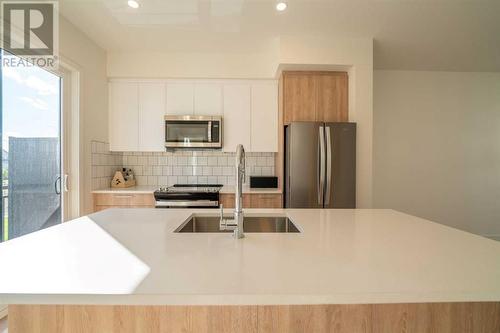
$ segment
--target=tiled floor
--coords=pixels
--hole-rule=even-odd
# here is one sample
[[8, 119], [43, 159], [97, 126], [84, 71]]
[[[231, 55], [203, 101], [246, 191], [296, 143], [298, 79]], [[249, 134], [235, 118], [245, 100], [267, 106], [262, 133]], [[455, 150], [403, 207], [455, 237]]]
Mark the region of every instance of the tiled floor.
[[7, 323], [7, 318], [2, 318], [4, 319], [0, 319], [0, 333], [6, 333], [8, 332]]

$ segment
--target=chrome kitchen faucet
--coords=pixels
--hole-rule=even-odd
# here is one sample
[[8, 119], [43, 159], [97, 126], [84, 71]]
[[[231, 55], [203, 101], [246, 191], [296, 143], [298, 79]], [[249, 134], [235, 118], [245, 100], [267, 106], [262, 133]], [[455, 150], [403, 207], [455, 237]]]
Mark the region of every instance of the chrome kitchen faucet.
[[242, 205], [242, 192], [243, 182], [245, 175], [245, 151], [243, 145], [239, 144], [236, 149], [236, 159], [235, 163], [236, 173], [236, 185], [235, 202], [234, 219], [224, 219], [224, 212], [222, 203], [220, 209], [220, 230], [234, 230], [234, 238], [244, 238], [243, 223], [244, 219]]

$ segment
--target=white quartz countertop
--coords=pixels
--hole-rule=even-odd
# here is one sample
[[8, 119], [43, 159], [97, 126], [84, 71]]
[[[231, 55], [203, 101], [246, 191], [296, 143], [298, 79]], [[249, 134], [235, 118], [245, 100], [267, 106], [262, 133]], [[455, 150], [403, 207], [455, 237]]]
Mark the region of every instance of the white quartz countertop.
[[[103, 194], [111, 194], [115, 193], [130, 194], [147, 194], [152, 193], [160, 187], [158, 186], [135, 186], [127, 188], [106, 188], [92, 191], [92, 193]], [[283, 190], [275, 188], [251, 188], [248, 186], [243, 186], [243, 193], [256, 194], [281, 194]], [[224, 194], [230, 194], [235, 193], [235, 187], [230, 185], [224, 185], [219, 193]]]
[[248, 233], [244, 239], [235, 239], [229, 233], [174, 233], [175, 229], [194, 214], [214, 214], [214, 210], [140, 209], [109, 209], [0, 244], [0, 304], [186, 304], [328, 304], [414, 302], [500, 301], [500, 242], [495, 241], [391, 210], [246, 209], [246, 215], [264, 214], [288, 216], [298, 227], [302, 233], [294, 234]]

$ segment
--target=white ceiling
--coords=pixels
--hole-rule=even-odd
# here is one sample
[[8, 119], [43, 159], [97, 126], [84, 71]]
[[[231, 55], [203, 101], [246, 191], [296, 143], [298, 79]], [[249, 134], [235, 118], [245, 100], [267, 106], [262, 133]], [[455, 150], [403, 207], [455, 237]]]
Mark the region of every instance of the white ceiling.
[[244, 52], [267, 48], [269, 40], [279, 35], [290, 34], [374, 38], [374, 67], [383, 69], [477, 71], [500, 71], [500, 0], [288, 0], [288, 9], [280, 14], [274, 8], [275, 0], [138, 0], [142, 5], [137, 11], [129, 8], [126, 0], [60, 0], [60, 8], [63, 15], [109, 52]]

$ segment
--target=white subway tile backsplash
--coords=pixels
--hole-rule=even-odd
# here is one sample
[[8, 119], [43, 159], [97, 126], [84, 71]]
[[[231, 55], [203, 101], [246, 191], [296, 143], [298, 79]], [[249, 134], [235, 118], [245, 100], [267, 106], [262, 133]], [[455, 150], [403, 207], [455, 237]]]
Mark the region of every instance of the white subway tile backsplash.
[[192, 174], [195, 176], [201, 176], [204, 174], [202, 173], [203, 167], [201, 166], [193, 166], [192, 169]]
[[143, 167], [143, 175], [149, 176], [152, 175], [152, 166], [150, 165], [146, 165], [144, 166]]
[[109, 152], [109, 144], [96, 141], [91, 141], [91, 185], [93, 190], [110, 186], [111, 180], [115, 172], [123, 167], [123, 153]]
[[168, 178], [170, 177], [164, 176], [159, 176], [158, 179], [158, 184], [155, 184], [162, 187], [169, 185], [168, 184]]
[[235, 177], [227, 177], [227, 180], [226, 185], [229, 185], [234, 186], [235, 184]]
[[212, 168], [208, 166], [204, 166], [203, 168], [202, 166], [202, 175], [205, 176], [211, 176], [213, 173], [213, 168]]
[[172, 175], [178, 176], [182, 175], [182, 167], [178, 166], [174, 166], [173, 168]]
[[193, 174], [193, 168], [190, 166], [187, 166], [183, 167], [183, 175], [186, 176], [192, 176]]
[[147, 185], [157, 185], [158, 181], [157, 177], [155, 176], [147, 176]]
[[228, 166], [227, 167], [223, 167], [222, 174], [226, 176], [230, 176], [234, 174], [235, 168], [236, 167]]
[[135, 174], [136, 175], [143, 175], [143, 166], [139, 165], [131, 166], [133, 165], [128, 165], [124, 163], [124, 166], [128, 166], [127, 167], [132, 169], [132, 170]]
[[[126, 165], [128, 165], [133, 166], [138, 165], [138, 157], [133, 155], [124, 155], [124, 161], [122, 162]], [[127, 159], [126, 161], [125, 159], [126, 157]]]
[[143, 185], [147, 185], [148, 179], [148, 177], [147, 176], [137, 175], [134, 177], [136, 178], [136, 182], [139, 184]]
[[218, 166], [226, 166], [228, 162], [227, 157], [225, 156], [221, 156], [219, 157], [218, 158]]
[[180, 183], [180, 181], [178, 181], [178, 177], [176, 176], [171, 176], [169, 177], [168, 178], [168, 186], [170, 186], [174, 185], [178, 183]]
[[[209, 150], [193, 151], [158, 152], [128, 152], [122, 153], [110, 152], [108, 144], [92, 140], [91, 144], [92, 178], [92, 188], [97, 189], [103, 187], [108, 187], [114, 172], [124, 167], [132, 169], [136, 176], [137, 185], [170, 186], [179, 183], [201, 184], [210, 183], [219, 183], [225, 185], [234, 185], [235, 181], [235, 154]], [[249, 176], [274, 175], [275, 153], [260, 153], [248, 152], [246, 156], [246, 178], [244, 182], [248, 183]]]
[[169, 165], [168, 160], [169, 160], [169, 156], [159, 156], [158, 159], [158, 164], [161, 165]]
[[168, 176], [172, 175], [172, 167], [170, 166], [163, 166], [162, 169], [162, 173], [164, 176]]
[[274, 171], [272, 167], [262, 167], [262, 176], [270, 176], [274, 174]]
[[219, 166], [215, 167], [213, 167], [212, 170], [212, 174], [216, 176], [219, 176], [223, 174], [223, 168]]
[[197, 157], [196, 165], [201, 166], [207, 165], [208, 161], [208, 158], [203, 156], [203, 157], [201, 156], [199, 157]]
[[215, 156], [209, 156], [207, 159], [207, 164], [210, 166], [217, 166], [218, 162], [218, 158]]
[[158, 163], [158, 157], [156, 156], [149, 156], [148, 159], [148, 164], [151, 165], [157, 165]]
[[163, 171], [161, 166], [157, 165], [153, 166], [153, 175], [157, 176], [161, 176]]

